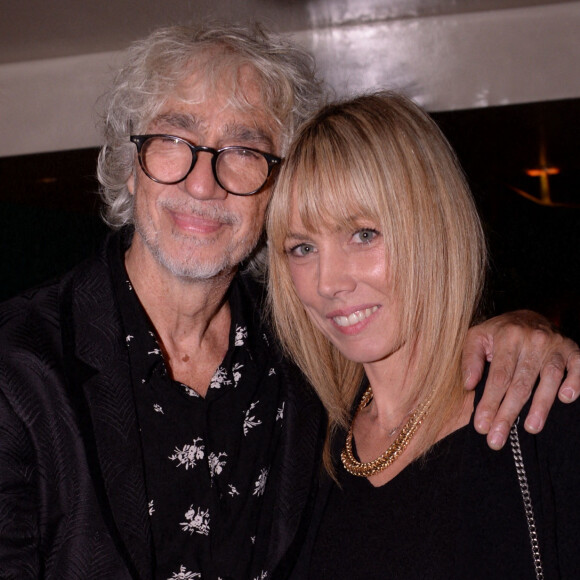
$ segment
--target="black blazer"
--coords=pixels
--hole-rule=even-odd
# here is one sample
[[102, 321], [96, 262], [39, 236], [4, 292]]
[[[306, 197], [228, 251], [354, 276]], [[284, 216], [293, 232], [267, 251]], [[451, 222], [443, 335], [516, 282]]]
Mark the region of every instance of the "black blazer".
[[[107, 251], [118, 251], [118, 236], [111, 236], [102, 254], [71, 271], [59, 282], [51, 283], [0, 305], [0, 578], [20, 580], [39, 578], [50, 580], [153, 579], [152, 543], [137, 422], [130, 380], [129, 363], [107, 259]], [[285, 364], [287, 390], [286, 425], [276, 460], [278, 477], [269, 487], [276, 496], [268, 561], [270, 570], [290, 559], [306, 508], [318, 470], [321, 435], [323, 426], [321, 407], [294, 366]]]

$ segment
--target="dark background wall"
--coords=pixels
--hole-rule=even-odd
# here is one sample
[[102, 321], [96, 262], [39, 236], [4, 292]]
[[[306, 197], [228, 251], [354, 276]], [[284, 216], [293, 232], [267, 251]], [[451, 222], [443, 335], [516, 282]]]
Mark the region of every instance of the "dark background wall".
[[[488, 312], [495, 313], [521, 308], [530, 308], [546, 315], [569, 336], [580, 338], [580, 99], [567, 100], [466, 110], [433, 115], [456, 150], [469, 180], [485, 225], [490, 251], [489, 289], [487, 293]], [[543, 202], [539, 177], [530, 177], [527, 170], [537, 170], [543, 166], [557, 170], [557, 174], [548, 177], [549, 195]]]
[[24, 289], [61, 274], [94, 251], [106, 233], [106, 229], [99, 215], [99, 202], [95, 172], [98, 149], [85, 149], [80, 150], [0, 158], [0, 286], [0, 300], [5, 299]]

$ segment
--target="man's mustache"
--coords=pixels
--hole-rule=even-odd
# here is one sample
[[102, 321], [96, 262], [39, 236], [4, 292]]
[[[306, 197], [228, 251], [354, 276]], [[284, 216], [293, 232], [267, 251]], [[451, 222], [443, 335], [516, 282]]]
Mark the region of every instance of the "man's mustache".
[[158, 204], [162, 207], [171, 211], [188, 215], [193, 215], [200, 218], [212, 220], [227, 225], [235, 225], [240, 223], [240, 218], [237, 214], [215, 205], [210, 205], [206, 202], [199, 202], [195, 200], [180, 201], [178, 200], [168, 199], [166, 200], [159, 200]]

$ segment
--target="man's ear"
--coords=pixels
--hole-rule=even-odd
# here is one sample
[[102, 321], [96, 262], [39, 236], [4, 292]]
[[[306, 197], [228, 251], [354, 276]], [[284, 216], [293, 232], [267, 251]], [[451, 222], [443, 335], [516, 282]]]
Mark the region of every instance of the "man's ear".
[[135, 195], [136, 183], [136, 171], [134, 170], [129, 178], [126, 183], [127, 187], [128, 190], [131, 195]]

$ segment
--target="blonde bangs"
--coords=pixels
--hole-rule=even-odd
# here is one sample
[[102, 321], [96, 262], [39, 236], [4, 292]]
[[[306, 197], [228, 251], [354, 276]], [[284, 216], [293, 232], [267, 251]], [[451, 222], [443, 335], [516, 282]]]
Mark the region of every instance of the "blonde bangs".
[[319, 232], [324, 229], [331, 230], [345, 230], [353, 226], [358, 218], [374, 219], [378, 222], [381, 211], [377, 197], [373, 193], [379, 186], [374, 168], [368, 166], [364, 158], [352, 155], [351, 145], [334, 132], [324, 131], [313, 136], [307, 133], [302, 138], [280, 177], [279, 181], [284, 183], [283, 191], [277, 190], [275, 195], [293, 199], [293, 205], [286, 204], [284, 219], [289, 220], [292, 211], [296, 209], [303, 225], [308, 231]]

